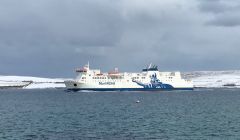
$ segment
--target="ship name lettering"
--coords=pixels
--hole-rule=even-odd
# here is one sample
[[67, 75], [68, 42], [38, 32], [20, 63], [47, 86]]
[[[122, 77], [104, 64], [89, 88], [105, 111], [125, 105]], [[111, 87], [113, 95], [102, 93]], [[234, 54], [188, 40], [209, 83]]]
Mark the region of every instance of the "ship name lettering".
[[115, 85], [115, 82], [99, 82], [99, 85]]

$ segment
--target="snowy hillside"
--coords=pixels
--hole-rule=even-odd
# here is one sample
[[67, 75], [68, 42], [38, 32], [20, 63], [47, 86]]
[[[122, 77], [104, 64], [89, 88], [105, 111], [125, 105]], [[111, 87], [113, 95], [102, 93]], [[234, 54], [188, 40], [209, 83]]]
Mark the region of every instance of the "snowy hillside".
[[198, 72], [194, 72], [186, 73], [185, 72], [184, 77], [189, 79], [193, 81], [194, 87], [200, 87], [217, 88], [221, 88], [225, 87], [232, 88], [240, 88], [240, 71], [196, 71]]
[[32, 81], [32, 84], [29, 85], [23, 88], [29, 89], [36, 88], [61, 88], [65, 87], [64, 80], [65, 79], [58, 79], [42, 78], [37, 77], [21, 76], [0, 76], [0, 83], [7, 83], [5, 82], [13, 83], [25, 81]]

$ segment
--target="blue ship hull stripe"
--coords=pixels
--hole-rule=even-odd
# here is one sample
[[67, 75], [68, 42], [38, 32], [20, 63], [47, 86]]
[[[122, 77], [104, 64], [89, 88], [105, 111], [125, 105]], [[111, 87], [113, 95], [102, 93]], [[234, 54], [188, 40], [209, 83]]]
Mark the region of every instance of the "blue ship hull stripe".
[[67, 90], [78, 91], [84, 90], [93, 91], [165, 91], [180, 90], [193, 90], [193, 88], [71, 88], [73, 89], [69, 89]]

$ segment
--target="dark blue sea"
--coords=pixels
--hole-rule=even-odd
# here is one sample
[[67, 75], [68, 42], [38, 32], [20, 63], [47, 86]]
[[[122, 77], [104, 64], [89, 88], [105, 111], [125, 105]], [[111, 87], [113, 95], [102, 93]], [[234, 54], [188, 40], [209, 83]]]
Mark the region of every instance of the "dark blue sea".
[[[145, 139], [184, 139], [182, 140], [191, 139], [240, 139], [240, 89], [198, 89], [194, 91], [138, 92], [66, 92], [62, 89], [30, 90], [12, 90], [0, 90], [0, 140], [8, 139], [25, 140], [37, 139], [44, 140], [76, 140], [81, 139], [85, 140], [92, 139], [117, 140], [129, 140], [134, 139], [138, 140]], [[141, 103], [135, 103], [138, 99]]]

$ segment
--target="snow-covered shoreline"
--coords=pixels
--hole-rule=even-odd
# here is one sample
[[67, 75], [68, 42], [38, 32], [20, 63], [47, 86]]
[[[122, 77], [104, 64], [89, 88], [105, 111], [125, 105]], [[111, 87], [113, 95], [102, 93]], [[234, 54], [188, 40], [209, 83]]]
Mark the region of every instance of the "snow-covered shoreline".
[[60, 78], [43, 78], [39, 77], [23, 76], [0, 76], [0, 83], [2, 82], [7, 83], [5, 82], [14, 83], [20, 82], [18, 83], [25, 81], [31, 81], [33, 82], [29, 85], [25, 87], [22, 88], [27, 89], [37, 89], [54, 88], [63, 88], [65, 87], [64, 80], [66, 79]]
[[[237, 71], [199, 71], [183, 73], [184, 78], [188, 79], [193, 81], [194, 87], [205, 88], [240, 88], [240, 70], [235, 70]], [[13, 83], [28, 81], [32, 81], [33, 82], [29, 85], [25, 87], [22, 88], [26, 89], [34, 89], [55, 88], [65, 88], [64, 80], [68, 80], [67, 79], [61, 78], [43, 78], [39, 77], [23, 76], [1, 76], [0, 74], [0, 85], [2, 81], [2, 83], [6, 84], [6, 82]]]
[[194, 87], [207, 88], [240, 88], [240, 72], [239, 70], [235, 70], [233, 71], [200, 71], [185, 73], [184, 76], [185, 77], [193, 81]]

